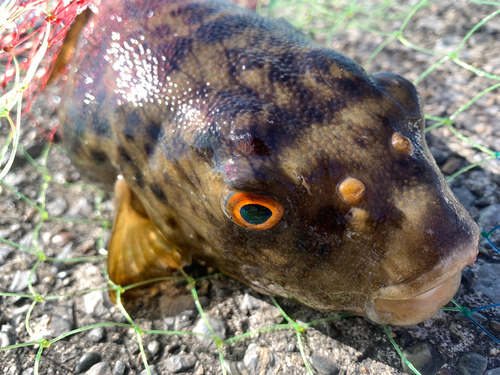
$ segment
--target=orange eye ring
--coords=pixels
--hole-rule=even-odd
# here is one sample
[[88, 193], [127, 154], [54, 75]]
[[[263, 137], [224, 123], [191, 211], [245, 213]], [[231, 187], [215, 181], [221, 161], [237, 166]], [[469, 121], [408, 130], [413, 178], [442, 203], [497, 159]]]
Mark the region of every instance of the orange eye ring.
[[230, 195], [226, 201], [225, 210], [228, 216], [238, 225], [245, 228], [255, 230], [265, 230], [270, 229], [277, 225], [281, 220], [284, 214], [284, 208], [281, 204], [270, 198], [253, 193], [243, 192], [235, 192]]

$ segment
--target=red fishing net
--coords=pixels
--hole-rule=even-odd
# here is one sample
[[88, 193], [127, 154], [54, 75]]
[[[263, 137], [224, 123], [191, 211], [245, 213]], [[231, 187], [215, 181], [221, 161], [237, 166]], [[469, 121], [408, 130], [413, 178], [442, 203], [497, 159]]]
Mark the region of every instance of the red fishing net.
[[[77, 16], [87, 8], [90, 0], [3, 0], [0, 6], [0, 116], [9, 117], [13, 106], [23, 99], [22, 114], [29, 114], [32, 101], [41, 91], [45, 86], [54, 69], [64, 76], [65, 66], [56, 66], [55, 62], [67, 32]], [[55, 129], [46, 135], [50, 140], [53, 136]]]

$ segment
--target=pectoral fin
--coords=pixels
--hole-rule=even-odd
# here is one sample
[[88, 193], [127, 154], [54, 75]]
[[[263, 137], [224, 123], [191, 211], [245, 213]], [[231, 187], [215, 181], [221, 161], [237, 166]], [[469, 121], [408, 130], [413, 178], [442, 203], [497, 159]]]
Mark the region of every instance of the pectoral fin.
[[108, 252], [108, 272], [111, 279], [114, 283], [123, 286], [158, 277], [171, 275], [175, 269], [182, 268], [183, 260], [179, 252], [175, 248], [156, 227], [152, 222], [138, 197], [123, 178], [118, 178], [115, 187], [115, 196], [117, 211]]

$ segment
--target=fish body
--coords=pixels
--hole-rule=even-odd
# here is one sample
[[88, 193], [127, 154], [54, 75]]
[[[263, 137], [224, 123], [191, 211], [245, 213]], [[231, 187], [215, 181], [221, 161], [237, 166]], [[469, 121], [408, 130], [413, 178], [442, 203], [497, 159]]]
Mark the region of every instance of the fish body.
[[84, 29], [69, 74], [62, 123], [63, 139], [75, 162], [95, 180], [109, 187], [115, 186], [117, 212], [109, 251], [108, 268], [111, 279], [121, 286], [169, 273], [199, 258], [262, 293], [287, 297], [317, 309], [365, 316], [378, 323], [413, 324], [431, 317], [453, 297], [460, 283], [461, 270], [475, 259], [480, 231], [448, 187], [425, 144], [423, 108], [417, 89], [407, 80], [392, 73], [369, 74], [346, 56], [316, 44], [283, 20], [267, 19], [234, 5], [217, 1], [178, 0], [126, 0], [102, 2]]

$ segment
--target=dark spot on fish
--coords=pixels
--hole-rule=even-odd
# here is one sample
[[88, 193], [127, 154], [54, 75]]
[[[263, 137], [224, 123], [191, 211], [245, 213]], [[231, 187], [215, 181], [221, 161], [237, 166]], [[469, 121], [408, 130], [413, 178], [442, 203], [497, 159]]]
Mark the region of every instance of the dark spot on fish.
[[306, 72], [312, 75], [315, 81], [320, 84], [325, 84], [331, 76], [331, 68], [337, 66], [339, 57], [336, 53], [332, 51], [318, 50], [312, 50], [303, 56], [300, 67], [301, 73], [305, 74]]
[[[137, 184], [140, 188], [144, 188], [144, 179], [143, 174], [137, 167], [135, 160], [128, 154], [123, 146], [118, 147], [118, 149], [120, 157], [120, 159], [132, 168], [132, 177], [133, 179]], [[125, 172], [125, 168], [121, 165], [120, 164], [120, 169], [123, 173]]]
[[332, 251], [332, 250], [331, 246], [327, 245], [328, 244], [324, 244], [320, 246], [317, 251], [318, 251], [319, 258], [320, 257], [324, 257], [329, 255]]
[[134, 140], [135, 136], [136, 129], [140, 127], [142, 122], [141, 118], [136, 110], [132, 110], [134, 111], [129, 112], [127, 117], [126, 119], [126, 123], [123, 129], [123, 133], [125, 137], [128, 141], [130, 141]]
[[294, 67], [295, 56], [291, 53], [287, 53], [276, 57], [276, 63], [272, 63], [268, 73], [268, 77], [271, 82], [276, 82], [285, 83], [290, 81], [294, 75], [297, 76], [301, 73]]
[[229, 51], [225, 51], [225, 54], [227, 59], [227, 63], [225, 63], [220, 67], [223, 69], [232, 77], [235, 78], [237, 74], [238, 69], [237, 68], [238, 63], [235, 60], [228, 52]]
[[328, 106], [331, 112], [334, 113], [339, 111], [343, 109], [346, 105], [346, 99], [342, 97], [338, 96], [340, 97], [333, 97], [328, 99]]
[[197, 153], [199, 158], [206, 162], [211, 168], [214, 164], [214, 148], [208, 145], [202, 145], [201, 147], [197, 149]]
[[227, 52], [230, 61], [234, 66], [238, 66], [238, 70], [243, 70], [243, 66], [245, 70], [251, 70], [256, 68], [261, 69], [264, 67], [264, 63], [267, 58], [262, 53], [256, 52], [249, 52], [243, 49], [228, 49]]
[[99, 164], [105, 163], [109, 161], [107, 154], [101, 150], [91, 149], [91, 152], [90, 150], [92, 160]]
[[[319, 208], [316, 217], [318, 218], [315, 223], [317, 228], [318, 228], [319, 232], [327, 231], [327, 228], [331, 228], [332, 224], [335, 223], [340, 226], [343, 224], [341, 220], [342, 215], [337, 207], [331, 206], [327, 206], [325, 207]], [[344, 232], [344, 228], [338, 228], [338, 232]], [[323, 229], [324, 226], [324, 231]]]
[[154, 123], [150, 123], [146, 128], [146, 142], [144, 146], [146, 154], [150, 157], [152, 155], [154, 151], [159, 139], [163, 133], [163, 130], [160, 124]]
[[367, 139], [360, 137], [354, 137], [354, 139], [353, 140], [356, 145], [363, 149], [366, 149], [369, 145], [369, 141], [368, 143]]
[[159, 72], [159, 78], [163, 79], [165, 77], [170, 75], [173, 71], [180, 70], [180, 65], [186, 56], [192, 49], [193, 40], [190, 38], [179, 37], [165, 42], [159, 45], [153, 52], [159, 61], [162, 61], [161, 68], [161, 72]]
[[218, 13], [218, 9], [212, 7], [208, 4], [202, 4], [191, 3], [183, 5], [171, 12], [171, 17], [182, 19], [183, 23], [187, 25], [191, 25], [197, 23], [202, 23], [205, 17], [214, 14]]
[[329, 82], [330, 87], [344, 97], [349, 98], [350, 101], [353, 102], [360, 98], [365, 97], [368, 93], [372, 93], [373, 90], [370, 91], [366, 90], [367, 82], [362, 80], [358, 77], [340, 78], [332, 82]]
[[162, 25], [157, 25], [151, 30], [151, 34], [158, 38], [161, 38], [169, 36], [172, 34], [172, 31], [170, 26], [166, 24], [160, 24]]
[[110, 125], [108, 120], [101, 111], [92, 111], [92, 130], [95, 134], [106, 137], [109, 137], [111, 133]]
[[220, 43], [229, 38], [238, 36], [243, 33], [249, 28], [258, 28], [264, 31], [269, 31], [274, 27], [269, 24], [263, 22], [259, 19], [246, 15], [227, 15], [218, 18], [211, 22], [204, 24], [196, 30], [197, 37], [202, 42], [208, 44]]
[[264, 99], [259, 98], [258, 93], [253, 92], [247, 88], [241, 88], [242, 91], [237, 93], [229, 91], [220, 91], [216, 93], [217, 96], [214, 101], [215, 104], [211, 111], [212, 116], [219, 118], [222, 120], [234, 118], [241, 112], [253, 112], [257, 113], [261, 112], [266, 103]]
[[119, 153], [120, 159], [128, 164], [133, 165], [135, 165], [135, 163], [131, 156], [128, 154], [124, 147], [118, 147], [118, 151]]
[[167, 225], [171, 227], [171, 228], [175, 230], [176, 229], [179, 227], [178, 222], [172, 217], [167, 217], [166, 220]]
[[133, 179], [142, 190], [144, 187], [144, 180], [143, 173], [138, 169], [134, 168], [133, 176], [132, 177]]
[[167, 197], [165, 193], [159, 185], [153, 183], [153, 184], [150, 185], [150, 188], [154, 195], [163, 203], [168, 203]]

